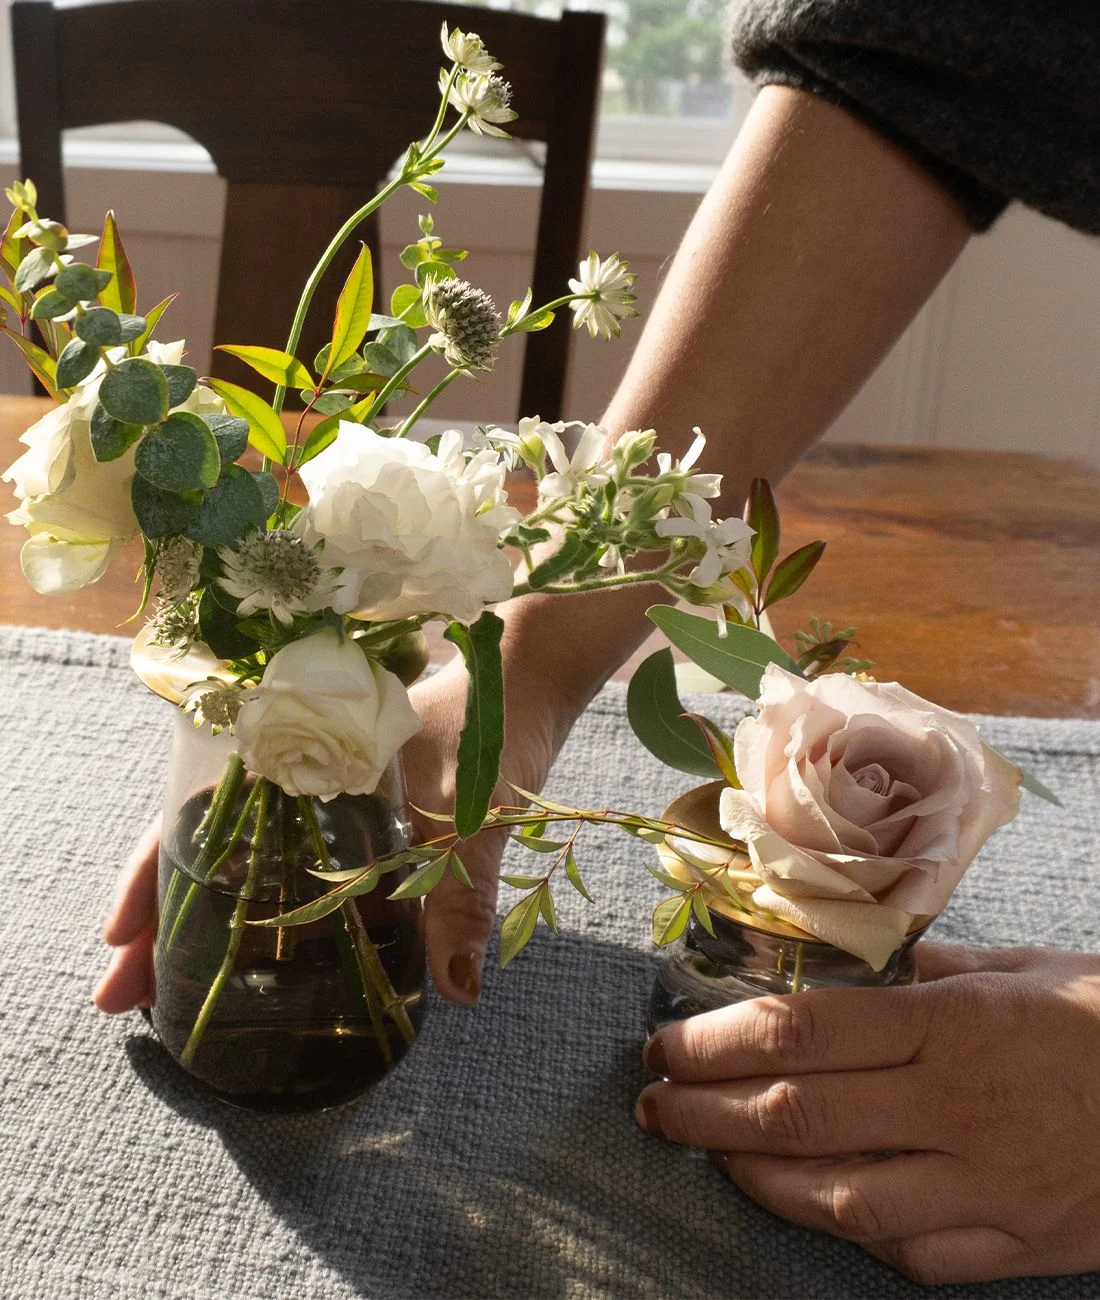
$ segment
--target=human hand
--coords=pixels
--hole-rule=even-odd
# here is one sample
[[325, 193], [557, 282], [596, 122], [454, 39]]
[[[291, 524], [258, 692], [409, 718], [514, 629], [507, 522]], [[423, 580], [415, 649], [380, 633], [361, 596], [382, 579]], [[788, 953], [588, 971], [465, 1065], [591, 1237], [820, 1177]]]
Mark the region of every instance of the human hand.
[[[461, 856], [475, 886], [472, 891], [448, 876], [425, 901], [426, 944], [434, 981], [444, 998], [471, 1005], [480, 995], [482, 963], [494, 920], [498, 869], [505, 842], [504, 832], [482, 833], [461, 846]], [[113, 906], [104, 928], [104, 941], [114, 949], [111, 962], [92, 998], [103, 1012], [115, 1013], [150, 1004], [153, 994], [153, 945], [155, 936], [159, 821], [146, 830], [118, 879]], [[457, 660], [412, 689], [411, 698], [422, 720], [422, 729], [404, 748], [409, 803], [429, 811], [444, 811], [454, 806], [454, 758], [464, 715], [467, 677], [461, 662]], [[539, 790], [576, 711], [563, 702], [555, 707], [543, 682], [540, 688], [516, 689], [509, 694], [509, 727], [502, 764], [506, 776], [525, 789]], [[439, 825], [413, 813], [416, 837], [428, 839], [439, 833]], [[502, 784], [496, 797], [510, 800], [510, 792]]]
[[702, 1147], [750, 1197], [786, 1219], [848, 1239], [919, 1282], [931, 1284], [1089, 1271], [1100, 1267], [1100, 957], [1038, 949], [983, 950], [924, 942], [917, 947], [923, 984], [896, 988], [825, 990], [749, 1001], [662, 1027], [646, 1045], [646, 1065], [665, 1079], [645, 1088], [635, 1112], [642, 1127], [676, 1142]]

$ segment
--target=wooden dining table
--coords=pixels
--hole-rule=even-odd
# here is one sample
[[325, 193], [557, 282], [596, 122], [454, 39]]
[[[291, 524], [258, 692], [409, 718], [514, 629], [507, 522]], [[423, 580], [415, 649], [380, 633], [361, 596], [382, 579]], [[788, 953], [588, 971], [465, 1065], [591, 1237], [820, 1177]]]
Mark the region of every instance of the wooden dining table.
[[[823, 443], [809, 453], [777, 488], [783, 528], [783, 553], [819, 538], [828, 543], [823, 559], [805, 587], [775, 610], [775, 631], [784, 643], [812, 617], [857, 630], [850, 653], [872, 661], [879, 680], [895, 680], [949, 708], [989, 714], [1100, 718], [1100, 471], [1082, 464], [1021, 453]], [[134, 580], [141, 553], [134, 546], [120, 554], [104, 577], [89, 589], [46, 598], [30, 589], [19, 568], [22, 528], [0, 528], [0, 623], [128, 635], [140, 591]], [[50, 407], [47, 399], [0, 395], [0, 466], [6, 467], [22, 450], [17, 438]], [[513, 485], [520, 504], [531, 483]]]

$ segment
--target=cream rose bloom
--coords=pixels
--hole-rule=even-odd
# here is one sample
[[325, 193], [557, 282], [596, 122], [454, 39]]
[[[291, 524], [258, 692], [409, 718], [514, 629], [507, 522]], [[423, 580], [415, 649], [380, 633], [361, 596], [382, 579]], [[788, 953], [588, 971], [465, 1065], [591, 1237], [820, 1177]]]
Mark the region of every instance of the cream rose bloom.
[[507, 598], [513, 586], [512, 568], [498, 541], [521, 517], [505, 503], [504, 468], [498, 452], [483, 449], [468, 460], [461, 451], [461, 434], [450, 430], [442, 436], [437, 452], [403, 438], [386, 438], [353, 423], [342, 423], [336, 440], [299, 472], [311, 499], [294, 525], [309, 545], [324, 541], [323, 563], [343, 568], [331, 608], [364, 619], [395, 619], [433, 611], [466, 621], [475, 619], [485, 606]]
[[259, 687], [244, 696], [234, 728], [242, 759], [249, 770], [272, 781], [290, 795], [318, 796], [327, 801], [341, 793], [368, 794], [374, 791], [387, 766], [405, 742], [419, 730], [420, 724], [400, 679], [368, 660], [353, 640], [341, 638], [334, 629], [328, 628], [285, 646], [271, 658]]
[[[134, 472], [135, 446], [114, 461], [96, 462], [91, 446], [91, 420], [105, 368], [102, 361], [64, 404], [57, 406], [22, 435], [21, 440], [29, 449], [1, 476], [12, 483], [20, 504], [6, 517], [11, 523], [26, 527], [30, 535], [21, 552], [22, 571], [33, 588], [43, 594], [67, 593], [99, 580], [115, 552], [139, 530], [132, 508], [130, 490]], [[222, 400], [209, 390], [198, 386], [180, 408], [199, 414], [224, 411]], [[180, 364], [184, 350], [183, 340], [167, 345], [150, 342], [145, 356], [157, 364]]]
[[864, 682], [835, 673], [807, 682], [772, 663], [763, 676], [758, 715], [741, 721], [734, 737], [735, 765], [744, 789], [723, 791], [720, 807], [721, 825], [732, 837], [744, 841], [762, 884], [753, 895], [756, 904], [881, 969], [918, 915], [938, 915], [987, 837], [1016, 814], [1022, 772], [982, 742], [976, 727], [967, 718], [941, 708], [892, 683]]

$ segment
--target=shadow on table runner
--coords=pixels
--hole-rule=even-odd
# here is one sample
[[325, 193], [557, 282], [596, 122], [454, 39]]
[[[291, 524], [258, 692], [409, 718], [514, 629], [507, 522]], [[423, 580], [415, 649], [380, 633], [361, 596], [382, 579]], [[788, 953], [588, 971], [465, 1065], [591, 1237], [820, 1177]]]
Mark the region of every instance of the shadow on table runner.
[[[596, 905], [562, 894], [562, 937], [540, 936], [506, 973], [489, 968], [483, 1005], [471, 1013], [433, 1001], [422, 1040], [402, 1067], [359, 1106], [317, 1118], [260, 1118], [207, 1100], [171, 1065], [134, 1016], [108, 1021], [93, 1012], [87, 997], [103, 959], [96, 932], [121, 857], [159, 798], [168, 711], [132, 680], [119, 639], [0, 631], [0, 725], [6, 738], [0, 867], [8, 890], [0, 919], [0, 1293], [8, 1300], [276, 1299], [307, 1294], [320, 1300], [593, 1296], [835, 1300], [926, 1295], [852, 1246], [784, 1224], [743, 1198], [698, 1155], [644, 1136], [632, 1123], [631, 1106], [644, 1077], [639, 1061], [643, 1009], [655, 959], [648, 950], [646, 912], [661, 890], [640, 868], [638, 842], [601, 831], [581, 857]], [[1030, 801], [1014, 824], [994, 838], [937, 929], [938, 936], [992, 943], [1039, 942], [1096, 949], [1097, 846], [1100, 842], [1100, 725], [996, 718], [986, 734], [1063, 795], [1063, 810]], [[602, 694], [572, 733], [548, 789], [593, 806], [661, 807], [691, 779], [663, 770], [640, 749], [624, 723], [622, 689]], [[1100, 1293], [1100, 1277], [940, 1289], [945, 1296], [1066, 1300]], [[728, 727], [744, 707], [733, 699], [703, 701]]]

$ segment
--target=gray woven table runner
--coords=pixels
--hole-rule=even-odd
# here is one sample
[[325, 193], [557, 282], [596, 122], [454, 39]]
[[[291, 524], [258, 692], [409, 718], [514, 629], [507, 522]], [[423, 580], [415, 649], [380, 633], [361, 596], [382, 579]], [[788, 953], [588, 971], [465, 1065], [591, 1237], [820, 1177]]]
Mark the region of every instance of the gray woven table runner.
[[[198, 1094], [162, 1053], [138, 1015], [107, 1019], [88, 1000], [105, 955], [97, 936], [119, 862], [159, 801], [169, 710], [143, 690], [129, 672], [126, 642], [113, 638], [0, 629], [3, 760], [0, 967], [0, 1295], [6, 1300], [148, 1300], [153, 1297], [247, 1300], [452, 1297], [714, 1297], [815, 1300], [926, 1295], [854, 1246], [779, 1222], [747, 1200], [694, 1153], [644, 1136], [630, 1114], [644, 1076], [639, 1059], [643, 1010], [654, 965], [645, 917], [660, 888], [639, 868], [636, 842], [604, 832], [583, 852], [596, 907], [562, 893], [563, 936], [544, 934], [503, 974], [490, 962], [482, 1006], [470, 1013], [432, 999], [421, 1041], [401, 1068], [358, 1105], [323, 1116], [272, 1118], [231, 1110]], [[1096, 950], [1100, 833], [1100, 723], [988, 718], [984, 734], [1063, 795], [1063, 810], [1029, 799], [1017, 821], [994, 837], [937, 927], [939, 937], [995, 944], [1034, 942]], [[625, 726], [622, 688], [608, 688], [589, 709], [560, 758], [547, 791], [578, 801], [659, 812], [691, 779], [660, 770]], [[945, 1296], [1062, 1298], [1100, 1295], [1100, 1275], [942, 1289]], [[729, 724], [740, 710], [734, 699], [708, 698], [706, 708]]]

